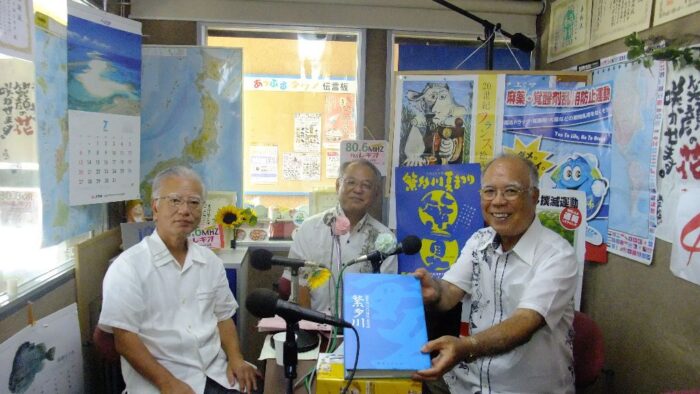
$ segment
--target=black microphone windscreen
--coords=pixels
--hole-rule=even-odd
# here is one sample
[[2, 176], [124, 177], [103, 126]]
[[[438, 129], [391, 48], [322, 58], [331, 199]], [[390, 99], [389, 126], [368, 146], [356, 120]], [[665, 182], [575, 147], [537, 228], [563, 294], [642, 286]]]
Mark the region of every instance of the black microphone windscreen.
[[422, 242], [420, 238], [414, 235], [409, 235], [404, 238], [401, 242], [403, 253], [407, 255], [411, 255], [415, 254], [419, 252], [422, 246]]
[[251, 252], [250, 259], [250, 263], [255, 269], [260, 270], [268, 270], [271, 268], [272, 262], [273, 253], [265, 249], [256, 249]]
[[535, 47], [534, 41], [521, 33], [517, 33], [511, 36], [511, 44], [515, 47], [525, 52], [531, 52]]
[[246, 298], [246, 307], [249, 312], [255, 316], [261, 318], [272, 317], [274, 316], [277, 303], [279, 297], [277, 293], [268, 289], [259, 288], [252, 291]]

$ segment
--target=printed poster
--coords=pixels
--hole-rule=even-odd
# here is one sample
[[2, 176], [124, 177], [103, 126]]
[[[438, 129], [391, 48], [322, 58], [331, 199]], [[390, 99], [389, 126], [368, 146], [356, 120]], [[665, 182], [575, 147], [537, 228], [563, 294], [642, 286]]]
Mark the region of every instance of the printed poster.
[[386, 176], [387, 172], [388, 142], [383, 140], [351, 140], [349, 141], [342, 141], [340, 145], [340, 162], [343, 163], [354, 160], [360, 159], [364, 159], [373, 163], [380, 172], [382, 176]]
[[610, 202], [607, 245], [609, 252], [649, 265], [652, 261], [657, 221], [657, 192], [656, 187], [657, 161], [663, 114], [663, 98], [666, 79], [666, 62], [655, 62], [649, 70], [639, 62], [626, 62], [626, 55], [614, 57], [619, 60], [614, 62], [602, 59], [602, 66], [592, 71], [594, 86], [608, 83], [613, 86], [612, 107], [613, 137], [611, 164]]
[[542, 225], [562, 236], [574, 248], [578, 267], [577, 287], [575, 295], [575, 310], [580, 310], [585, 258], [585, 245], [586, 219], [583, 210], [586, 198], [584, 192], [564, 189], [541, 189], [537, 210], [538, 217]]
[[586, 217], [588, 224], [586, 235], [586, 260], [597, 262], [607, 262], [606, 250], [610, 178], [610, 154], [612, 138], [611, 107], [612, 87], [608, 84], [580, 88], [576, 82], [563, 82], [554, 76], [536, 75], [507, 75], [503, 127], [503, 152], [521, 155], [533, 161], [539, 170], [541, 188], [581, 190], [586, 193]]
[[634, 32], [644, 31], [649, 28], [652, 8], [652, 0], [592, 0], [592, 13], [590, 47], [597, 46], [628, 35]]
[[321, 174], [321, 156], [317, 153], [283, 153], [283, 176], [285, 180], [294, 181], [316, 181], [320, 180]]
[[69, 6], [68, 29], [68, 104], [70, 205], [82, 205], [135, 199], [139, 199], [140, 152], [141, 42], [141, 24], [136, 22], [71, 2]]
[[274, 145], [254, 145], [249, 148], [249, 167], [251, 183], [256, 184], [276, 184], [278, 180], [278, 148]]
[[414, 255], [399, 255], [399, 273], [410, 273], [421, 267], [427, 269], [437, 278], [441, 278], [444, 274], [457, 259], [460, 251], [472, 234], [484, 225], [480, 207], [480, 164], [456, 164], [448, 166], [438, 166], [398, 167], [395, 174], [395, 199], [402, 202], [397, 205], [397, 239], [403, 239], [409, 235], [415, 235], [422, 239], [422, 247], [419, 253]]
[[17, 393], [48, 393], [79, 394], [84, 393], [83, 358], [78, 321], [77, 304], [72, 304], [25, 327], [0, 345], [0, 382], [2, 382], [2, 392]]
[[692, 187], [681, 191], [679, 196], [677, 209], [675, 213], [675, 221], [677, 225], [674, 232], [674, 237], [672, 245], [670, 268], [674, 275], [700, 286], [700, 201], [698, 197], [700, 194], [700, 187], [695, 185]]
[[4, 54], [8, 56], [20, 58], [29, 61], [33, 61], [33, 6], [31, 0], [4, 0], [0, 2], [0, 54]]
[[35, 69], [33, 63], [17, 59], [0, 59], [0, 169], [38, 169], [37, 142], [36, 104], [35, 93]]
[[590, 40], [589, 32], [591, 13], [591, 0], [558, 0], [551, 3], [550, 21], [548, 39], [548, 45], [547, 62], [552, 62], [583, 51], [588, 49]]
[[323, 118], [323, 144], [326, 149], [339, 149], [340, 142], [344, 140], [354, 140], [356, 137], [356, 128], [355, 121], [356, 117], [355, 104], [355, 95], [350, 93], [338, 93], [334, 94], [327, 94], [325, 98], [325, 102]]
[[686, 67], [680, 70], [669, 66], [664, 97], [664, 116], [658, 163], [658, 224], [656, 236], [668, 242], [673, 242], [676, 229], [679, 225], [675, 220], [675, 210], [678, 205], [678, 197], [681, 189], [697, 186], [700, 182], [700, 123], [698, 119], [700, 103], [700, 72], [692, 67]]
[[295, 113], [294, 122], [294, 152], [320, 152], [321, 148], [321, 113]]
[[400, 75], [397, 79], [393, 131], [393, 167], [402, 166], [422, 166], [427, 165], [468, 163], [470, 158], [469, 150], [471, 133], [474, 128], [476, 106], [473, 102], [477, 91], [477, 75], [433, 75]]
[[696, 12], [700, 11], [700, 0], [655, 0], [654, 15], [654, 26], [656, 26]]
[[476, 106], [474, 138], [471, 138], [470, 161], [479, 163], [483, 166], [490, 161], [494, 157], [496, 141], [501, 141], [502, 121], [503, 105], [504, 99], [505, 75], [485, 74], [478, 76], [478, 90]]
[[338, 177], [341, 160], [341, 155], [339, 151], [331, 150], [327, 150], [325, 157], [325, 167], [326, 171], [324, 176], [329, 179], [335, 179]]

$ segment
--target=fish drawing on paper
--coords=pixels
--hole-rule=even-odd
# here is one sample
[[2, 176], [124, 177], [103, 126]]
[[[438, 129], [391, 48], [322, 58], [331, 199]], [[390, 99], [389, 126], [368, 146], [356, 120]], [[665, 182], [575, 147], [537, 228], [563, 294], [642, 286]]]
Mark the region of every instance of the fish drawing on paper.
[[55, 346], [47, 350], [44, 343], [35, 344], [30, 342], [24, 342], [18, 348], [15, 355], [9, 380], [8, 387], [11, 393], [22, 393], [26, 392], [33, 382], [36, 374], [43, 369], [45, 359], [50, 361], [54, 359], [55, 351]]

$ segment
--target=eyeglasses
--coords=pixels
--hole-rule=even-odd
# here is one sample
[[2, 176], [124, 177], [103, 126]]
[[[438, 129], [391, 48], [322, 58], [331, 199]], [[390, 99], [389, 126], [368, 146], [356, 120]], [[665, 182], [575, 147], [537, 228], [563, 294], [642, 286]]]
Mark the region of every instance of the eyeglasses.
[[342, 181], [343, 186], [349, 189], [354, 189], [357, 187], [359, 187], [361, 191], [366, 191], [373, 190], [375, 185], [371, 182], [367, 181], [358, 182], [355, 178], [343, 178]]
[[189, 197], [185, 199], [183, 196], [176, 194], [171, 194], [166, 196], [154, 198], [154, 200], [166, 200], [169, 207], [175, 209], [179, 209], [185, 202], [188, 208], [193, 211], [198, 211], [202, 209], [203, 201], [201, 198], [195, 197]]
[[500, 190], [503, 197], [507, 200], [511, 201], [517, 199], [521, 194], [525, 192], [529, 192], [532, 188], [524, 188], [526, 189], [510, 186], [503, 189], [498, 189], [491, 187], [486, 187], [479, 190], [482, 199], [489, 201], [494, 200], [497, 196], [499, 190]]

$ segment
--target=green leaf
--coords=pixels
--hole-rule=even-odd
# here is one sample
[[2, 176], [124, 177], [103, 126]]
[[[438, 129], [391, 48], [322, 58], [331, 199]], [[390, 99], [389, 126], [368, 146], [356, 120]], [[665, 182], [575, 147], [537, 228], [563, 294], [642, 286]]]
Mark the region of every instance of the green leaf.
[[253, 215], [254, 216], [251, 216], [249, 220], [249, 224], [252, 226], [254, 226], [256, 225], [258, 221], [257, 216]]
[[643, 61], [643, 65], [644, 67], [649, 69], [651, 68], [653, 63], [653, 59], [646, 57]]

